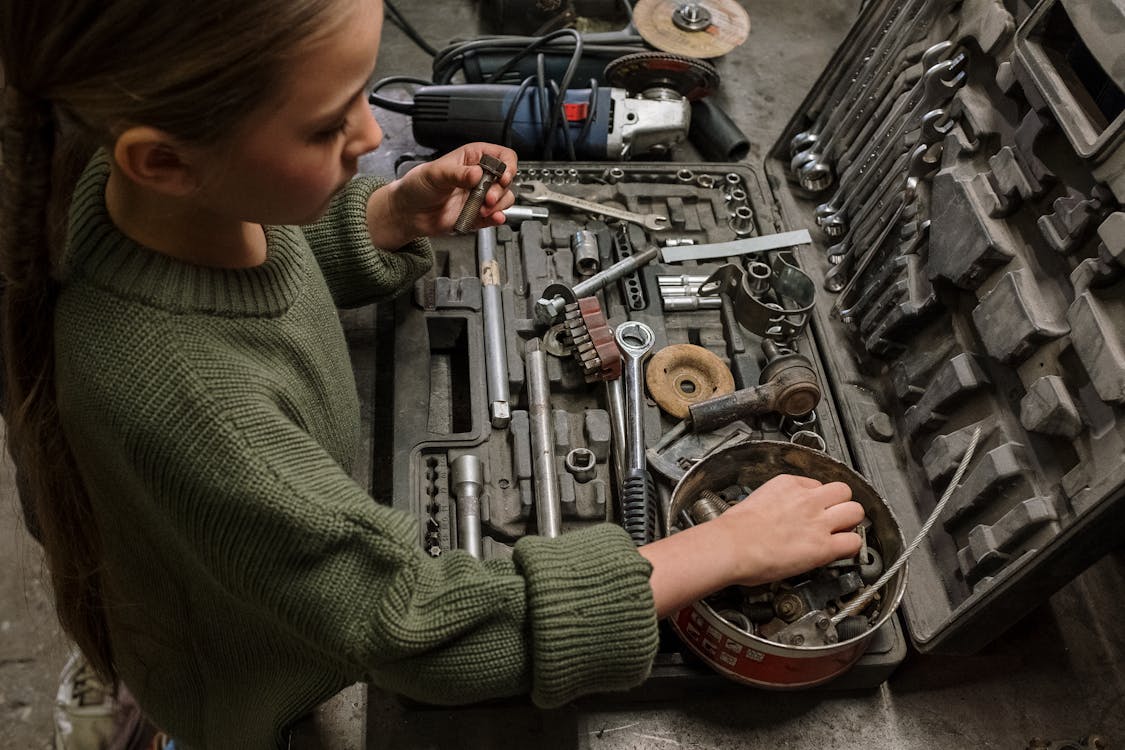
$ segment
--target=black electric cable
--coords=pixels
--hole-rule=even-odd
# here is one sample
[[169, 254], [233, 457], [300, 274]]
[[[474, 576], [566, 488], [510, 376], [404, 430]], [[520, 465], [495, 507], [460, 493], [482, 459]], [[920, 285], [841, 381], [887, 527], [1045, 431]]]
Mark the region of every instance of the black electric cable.
[[550, 83], [553, 93], [564, 109], [564, 115], [561, 124], [561, 129], [569, 160], [574, 162], [576, 159], [574, 144], [574, 140], [569, 128], [569, 122], [565, 115], [565, 96], [560, 90], [556, 82], [552, 81]]
[[390, 0], [384, 0], [385, 7], [388, 12], [388, 18], [401, 30], [421, 49], [432, 57], [436, 57], [438, 53], [437, 49], [428, 43], [414, 28], [394, 5]]
[[[504, 36], [494, 36], [454, 43], [439, 52], [433, 63], [433, 76], [435, 83], [450, 83], [457, 72], [461, 70], [466, 54], [483, 50], [495, 54], [507, 52], [517, 55], [516, 61], [545, 45], [547, 52], [565, 52], [572, 47], [571, 40], [560, 37], [578, 35], [587, 51], [601, 56], [618, 57], [647, 49], [639, 36], [620, 32], [582, 35], [570, 29], [564, 29], [542, 37]], [[494, 73], [491, 77], [493, 82], [500, 80]], [[507, 73], [511, 68], [511, 64], [503, 70]], [[586, 41], [588, 37], [597, 41]]]
[[590, 78], [589, 83], [590, 92], [589, 99], [589, 108], [587, 114], [586, 119], [575, 140], [579, 143], [585, 143], [598, 111], [598, 102], [599, 84], [595, 78]]
[[[545, 56], [540, 52], [536, 58], [536, 80], [538, 96], [539, 123], [544, 124], [548, 121], [548, 115], [550, 104], [545, 67]], [[550, 160], [550, 156], [545, 150], [541, 157], [545, 160]]]
[[512, 102], [505, 117], [501, 132], [501, 144], [507, 147], [511, 147], [510, 136], [511, 128], [514, 122], [515, 115], [520, 101], [527, 91], [534, 80], [534, 76], [527, 76], [518, 87]]
[[392, 76], [377, 81], [372, 87], [368, 95], [369, 103], [387, 110], [408, 115], [414, 115], [414, 106], [412, 102], [404, 102], [385, 98], [376, 94], [379, 90], [389, 85], [404, 83], [422, 86], [429, 86], [431, 82], [420, 78], [408, 76]]
[[552, 115], [548, 124], [545, 138], [544, 151], [549, 155], [553, 154], [554, 130], [559, 121], [559, 115], [561, 115], [565, 128], [566, 120], [564, 105], [565, 93], [568, 89], [582, 54], [582, 42], [581, 35], [573, 29], [565, 29], [555, 33], [562, 35], [573, 35], [575, 41], [573, 53], [559, 85], [560, 90], [564, 93], [558, 97], [557, 105], [552, 111]]

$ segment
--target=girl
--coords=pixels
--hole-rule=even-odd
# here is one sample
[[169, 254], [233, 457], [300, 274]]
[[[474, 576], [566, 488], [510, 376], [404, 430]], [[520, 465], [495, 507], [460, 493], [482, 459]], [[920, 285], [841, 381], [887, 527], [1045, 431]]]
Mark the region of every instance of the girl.
[[725, 585], [778, 579], [857, 552], [861, 510], [845, 486], [792, 477], [777, 477], [719, 519], [637, 550], [622, 529], [609, 524], [552, 539], [524, 538], [509, 559], [478, 561], [457, 551], [434, 560], [420, 550], [414, 518], [375, 503], [347, 474], [359, 433], [357, 395], [335, 307], [362, 304], [400, 292], [431, 265], [427, 235], [449, 233], [486, 153], [510, 167], [488, 195], [477, 225], [502, 223], [516, 161], [510, 149], [470, 144], [385, 185], [355, 175], [357, 159], [382, 139], [365, 99], [383, 19], [380, 0], [198, 0], [189, 4], [142, 0], [0, 0], [0, 49], [5, 78], [3, 271], [9, 448], [23, 475], [52, 576], [60, 621], [101, 674], [126, 682], [147, 714], [183, 747], [272, 747], [295, 718], [358, 678], [427, 702], [456, 703], [528, 691], [540, 706], [557, 706], [584, 692], [629, 688], [645, 679], [657, 646], [657, 618]]

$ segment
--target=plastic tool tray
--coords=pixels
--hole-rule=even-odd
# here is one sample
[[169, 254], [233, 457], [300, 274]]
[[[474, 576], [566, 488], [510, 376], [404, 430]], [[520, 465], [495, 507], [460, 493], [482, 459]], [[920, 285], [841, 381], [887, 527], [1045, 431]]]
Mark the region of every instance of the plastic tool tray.
[[[546, 350], [555, 462], [559, 483], [563, 532], [600, 522], [621, 520], [613, 469], [612, 434], [605, 382], [587, 382], [577, 359], [563, 349], [559, 331], [536, 322], [533, 306], [550, 283], [578, 284], [572, 240], [578, 230], [590, 231], [603, 269], [629, 254], [667, 243], [714, 243], [785, 231], [764, 178], [752, 168], [722, 164], [667, 164], [523, 163], [517, 181], [543, 181], [549, 189], [639, 213], [669, 216], [671, 227], [652, 233], [635, 224], [600, 220], [583, 211], [548, 203], [549, 219], [498, 228], [496, 255], [500, 273], [507, 378], [511, 395], [511, 423], [498, 429], [490, 422], [481, 285], [474, 235], [437, 239], [435, 269], [380, 315], [379, 381], [375, 399], [375, 472], [393, 475], [393, 494], [386, 500], [420, 518], [419, 546], [437, 556], [458, 547], [459, 532], [450, 478], [452, 462], [470, 453], [484, 464], [481, 506], [483, 558], [504, 556], [521, 536], [536, 533], [535, 491], [524, 355], [528, 340], [541, 339]], [[793, 252], [671, 263], [656, 259], [597, 294], [611, 328], [626, 320], [643, 321], [656, 333], [655, 353], [672, 344], [693, 344], [711, 351], [730, 369], [736, 389], [756, 385], [767, 360], [761, 337], [737, 322], [733, 304], [680, 311], [665, 311], [661, 293], [681, 276], [705, 277], [728, 262], [746, 269], [751, 262], [795, 263]], [[745, 438], [785, 440], [802, 431], [835, 458], [850, 464], [849, 440], [822, 363], [822, 352], [801, 314], [779, 320], [791, 334], [784, 343], [811, 360], [824, 395], [812, 418], [796, 419], [770, 415], [742, 420], [711, 433], [700, 433], [671, 452], [654, 452], [662, 436], [679, 423], [646, 397], [645, 438], [663, 512], [675, 482], [692, 460], [717, 447]], [[700, 663], [667, 631], [651, 679], [637, 691], [640, 697], [674, 693], [698, 681], [732, 685]], [[906, 642], [896, 616], [877, 632], [866, 653], [850, 671], [826, 685], [831, 688], [869, 687], [882, 683], [905, 656]], [[591, 460], [581, 473], [568, 470], [567, 456], [576, 449]]]

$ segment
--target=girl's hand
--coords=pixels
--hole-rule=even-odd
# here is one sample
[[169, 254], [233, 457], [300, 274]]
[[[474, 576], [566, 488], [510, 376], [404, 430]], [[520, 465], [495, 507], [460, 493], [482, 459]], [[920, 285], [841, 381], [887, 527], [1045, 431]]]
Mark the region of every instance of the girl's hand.
[[715, 520], [728, 536], [731, 548], [741, 550], [732, 567], [733, 583], [753, 585], [781, 580], [856, 554], [860, 547], [860, 537], [853, 529], [863, 520], [864, 510], [860, 504], [851, 500], [851, 487], [841, 482], [823, 484], [814, 479], [793, 475], [780, 475], [772, 478]]
[[851, 500], [851, 488], [840, 482], [826, 484], [801, 476], [781, 475], [774, 477], [716, 519], [679, 532], [639, 549], [653, 565], [651, 583], [658, 616], [664, 617], [697, 600], [732, 584], [755, 585], [780, 580], [858, 553], [861, 541], [853, 529], [865, 517], [862, 505]]
[[514, 204], [515, 198], [509, 188], [517, 168], [518, 158], [513, 150], [499, 145], [483, 143], [472, 143], [461, 147], [435, 160], [417, 165], [402, 177], [374, 193], [368, 207], [368, 223], [374, 246], [386, 248], [397, 248], [419, 236], [437, 236], [451, 233], [462, 208], [470, 192], [480, 181], [483, 171], [479, 164], [482, 155], [489, 155], [506, 163], [506, 170], [487, 192], [476, 227], [481, 228], [499, 225], [504, 222], [503, 210]]

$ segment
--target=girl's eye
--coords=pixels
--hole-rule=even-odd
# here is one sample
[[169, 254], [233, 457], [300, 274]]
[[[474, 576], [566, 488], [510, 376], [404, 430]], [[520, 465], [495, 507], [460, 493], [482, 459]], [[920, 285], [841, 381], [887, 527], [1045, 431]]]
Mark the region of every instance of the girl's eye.
[[342, 120], [337, 124], [316, 133], [312, 136], [312, 140], [317, 141], [329, 141], [345, 133], [347, 125], [347, 120]]

